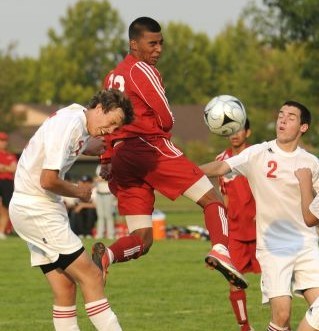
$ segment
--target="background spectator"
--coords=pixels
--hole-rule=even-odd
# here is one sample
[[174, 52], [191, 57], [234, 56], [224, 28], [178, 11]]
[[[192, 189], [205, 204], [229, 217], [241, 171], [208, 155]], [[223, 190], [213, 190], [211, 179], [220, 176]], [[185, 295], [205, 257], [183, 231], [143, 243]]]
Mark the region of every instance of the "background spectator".
[[107, 181], [103, 179], [100, 175], [101, 166], [99, 164], [96, 170], [95, 186], [93, 195], [96, 208], [97, 217], [96, 230], [96, 238], [99, 239], [104, 238], [111, 239], [115, 239], [115, 203], [116, 199], [114, 195], [110, 191]]
[[0, 212], [0, 239], [6, 239], [6, 235], [5, 233], [9, 220], [8, 208], [13, 192], [13, 186], [14, 174], [16, 169], [17, 163], [17, 159], [15, 154], [11, 153], [7, 150], [8, 142], [8, 135], [4, 132], [0, 132], [0, 195], [1, 199]]
[[[71, 222], [70, 222], [73, 232], [82, 238], [92, 238], [93, 229], [97, 218], [96, 212], [96, 208], [92, 198], [89, 202], [85, 202], [78, 200], [70, 213], [71, 218]], [[88, 175], [83, 175], [79, 181], [79, 182], [89, 186], [93, 187], [93, 178]]]

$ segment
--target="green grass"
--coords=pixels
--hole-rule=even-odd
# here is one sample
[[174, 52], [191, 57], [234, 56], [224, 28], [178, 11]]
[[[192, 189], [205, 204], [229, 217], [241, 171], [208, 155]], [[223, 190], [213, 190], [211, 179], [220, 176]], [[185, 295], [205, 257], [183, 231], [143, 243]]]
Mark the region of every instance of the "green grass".
[[[123, 330], [128, 331], [201, 331], [205, 330], [216, 331], [239, 331], [233, 316], [228, 299], [228, 285], [218, 272], [213, 272], [204, 267], [203, 259], [210, 246], [208, 242], [197, 240], [163, 240], [155, 242], [149, 254], [135, 261], [112, 265], [105, 291], [108, 298], [121, 323]], [[47, 282], [38, 268], [31, 268], [29, 262], [29, 253], [24, 241], [14, 236], [5, 241], [0, 241], [1, 258], [0, 263], [0, 331], [43, 331], [53, 330], [51, 317], [52, 297]], [[173, 203], [159, 196], [156, 207], [166, 212], [168, 224], [180, 225], [203, 224], [200, 209], [196, 206], [183, 199]], [[250, 320], [256, 331], [265, 331], [269, 318], [269, 307], [262, 307], [258, 275], [249, 274], [247, 277], [250, 283], [247, 293]], [[292, 328], [295, 330], [299, 320], [303, 317], [306, 307], [304, 300], [293, 298]], [[85, 313], [80, 292], [78, 298], [78, 317], [81, 330], [86, 331], [94, 330]], [[89, 250], [93, 241], [87, 239], [84, 243]]]

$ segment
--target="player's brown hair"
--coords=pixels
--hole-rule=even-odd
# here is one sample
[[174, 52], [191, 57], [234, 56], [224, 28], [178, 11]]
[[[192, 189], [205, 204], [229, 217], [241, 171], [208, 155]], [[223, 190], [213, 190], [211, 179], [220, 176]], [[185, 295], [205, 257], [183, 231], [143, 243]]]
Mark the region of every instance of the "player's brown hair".
[[88, 109], [95, 108], [99, 104], [101, 104], [104, 111], [106, 113], [115, 108], [121, 108], [124, 113], [124, 117], [123, 124], [129, 124], [133, 121], [134, 117], [133, 107], [129, 99], [125, 95], [125, 94], [120, 91], [116, 89], [109, 89], [107, 90], [102, 90], [98, 92], [92, 97], [87, 106]]

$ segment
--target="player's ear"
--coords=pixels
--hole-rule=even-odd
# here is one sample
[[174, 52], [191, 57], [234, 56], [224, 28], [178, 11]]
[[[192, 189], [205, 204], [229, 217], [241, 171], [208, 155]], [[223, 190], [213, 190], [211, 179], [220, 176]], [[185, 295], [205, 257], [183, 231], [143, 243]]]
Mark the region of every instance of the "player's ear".
[[251, 130], [249, 129], [247, 129], [246, 132], [246, 138], [248, 138], [251, 134]]
[[307, 123], [305, 123], [301, 125], [300, 130], [303, 134], [304, 133], [308, 130], [309, 126]]
[[137, 44], [136, 40], [133, 40], [133, 39], [129, 41], [130, 50], [136, 51], [137, 49]]
[[103, 107], [101, 103], [99, 103], [98, 105], [97, 103], [96, 109], [98, 113], [100, 112], [104, 112], [103, 109]]

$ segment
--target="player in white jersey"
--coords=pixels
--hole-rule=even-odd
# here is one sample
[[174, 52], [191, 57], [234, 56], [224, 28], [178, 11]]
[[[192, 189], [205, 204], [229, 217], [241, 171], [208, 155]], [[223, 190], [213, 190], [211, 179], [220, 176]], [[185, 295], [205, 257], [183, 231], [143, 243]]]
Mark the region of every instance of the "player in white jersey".
[[307, 311], [305, 316], [301, 322], [297, 330], [298, 331], [319, 331], [319, 297], [318, 297], [309, 308]]
[[80, 286], [83, 296], [87, 313], [97, 330], [119, 331], [121, 328], [104, 294], [104, 286], [102, 274], [85, 251], [81, 241], [71, 230], [66, 209], [61, 196], [75, 197], [87, 202], [91, 197], [91, 189], [84, 185], [75, 185], [63, 179], [65, 175], [81, 153], [99, 154], [104, 153], [103, 140], [95, 138], [112, 132], [124, 124], [130, 123], [134, 117], [130, 101], [120, 92], [115, 90], [97, 92], [86, 108], [78, 104], [73, 104], [58, 111], [45, 121], [33, 136], [24, 150], [19, 160], [15, 177], [15, 190], [9, 207], [10, 217], [15, 230], [19, 236], [27, 242], [31, 255], [31, 266], [39, 266], [46, 277], [50, 286], [54, 297], [53, 314], [53, 322], [56, 331], [79, 330], [76, 317], [76, 283]]
[[[304, 220], [307, 226], [311, 227], [314, 226], [318, 226], [319, 222], [319, 195], [314, 197], [314, 193], [312, 179], [312, 174], [310, 168], [301, 168], [297, 170], [296, 169], [295, 174], [299, 182], [301, 194], [301, 203]], [[301, 323], [297, 331], [319, 331], [319, 296], [307, 311], [305, 316]]]
[[238, 155], [221, 162], [216, 161], [201, 166], [202, 170], [209, 176], [219, 176], [232, 171], [237, 172], [247, 177], [256, 201], [257, 245], [257, 255], [262, 271], [262, 285], [263, 303], [270, 303], [271, 309], [271, 320], [268, 326], [268, 331], [290, 330], [290, 316], [292, 292], [303, 295], [310, 306], [319, 295], [319, 262], [318, 237], [315, 229], [307, 227], [303, 219], [299, 184], [294, 172], [299, 168], [311, 168], [314, 190], [319, 192], [319, 162], [317, 158], [298, 146], [301, 136], [308, 130], [311, 120], [311, 115], [308, 109], [300, 103], [293, 101], [287, 101], [279, 111], [276, 126], [276, 140], [266, 142], [248, 147]]

